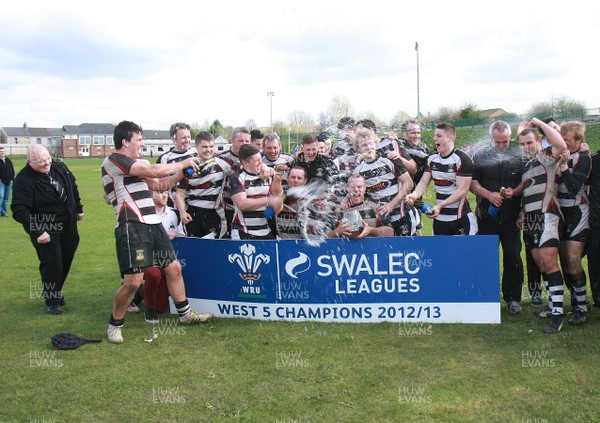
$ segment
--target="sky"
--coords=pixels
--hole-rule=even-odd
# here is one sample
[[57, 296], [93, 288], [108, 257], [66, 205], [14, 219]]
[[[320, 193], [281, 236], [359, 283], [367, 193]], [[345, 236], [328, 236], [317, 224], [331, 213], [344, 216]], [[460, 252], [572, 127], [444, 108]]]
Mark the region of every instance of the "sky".
[[589, 108], [600, 108], [600, 93], [596, 90], [600, 61], [597, 49], [600, 38], [600, 4], [595, 2], [523, 1], [482, 2], [472, 1], [352, 1], [306, 0], [294, 2], [272, 0], [200, 2], [173, 0], [166, 2], [124, 0], [99, 2], [22, 0], [3, 2], [0, 38], [0, 126], [58, 127], [83, 123], [115, 123], [130, 119], [148, 129], [166, 129], [174, 122], [183, 121], [198, 127], [217, 119], [224, 125], [242, 126], [252, 119], [258, 126], [269, 127], [272, 107], [273, 121], [288, 121], [289, 114], [299, 109], [314, 117], [327, 110], [334, 96], [346, 97], [353, 107], [356, 117], [369, 113], [386, 122], [400, 111], [417, 116], [417, 52], [414, 45], [418, 41], [419, 101], [421, 114], [436, 114], [441, 107], [459, 108], [468, 103], [480, 109], [502, 108], [511, 113], [526, 113], [533, 104], [563, 97], [583, 103]]

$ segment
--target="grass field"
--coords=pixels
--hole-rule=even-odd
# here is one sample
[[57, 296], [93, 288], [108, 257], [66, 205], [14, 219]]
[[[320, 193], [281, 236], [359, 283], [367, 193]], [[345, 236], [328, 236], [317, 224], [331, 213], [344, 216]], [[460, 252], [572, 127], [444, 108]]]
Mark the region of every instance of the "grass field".
[[[63, 315], [48, 316], [39, 297], [40, 285], [35, 253], [21, 226], [11, 219], [0, 219], [3, 265], [0, 270], [3, 291], [0, 301], [2, 347], [0, 351], [0, 421], [61, 422], [388, 422], [418, 421], [451, 422], [546, 422], [573, 421], [590, 422], [600, 420], [600, 322], [598, 309], [593, 309], [590, 321], [584, 327], [566, 327], [557, 335], [545, 335], [540, 330], [544, 323], [534, 316], [528, 299], [523, 301], [524, 311], [522, 315], [508, 315], [503, 307], [501, 325], [422, 324], [366, 324], [266, 322], [223, 318], [199, 327], [174, 327], [175, 317], [161, 315], [162, 336], [152, 343], [143, 342], [153, 333], [141, 314], [127, 316], [124, 345], [90, 344], [73, 351], [55, 351], [50, 344], [50, 336], [63, 331], [94, 338], [104, 338], [114, 292], [119, 282], [113, 239], [114, 211], [102, 201], [99, 159], [66, 161], [78, 180], [86, 215], [79, 227], [82, 239], [72, 270], [64, 290], [67, 303]], [[15, 160], [15, 167], [20, 169], [25, 160]]]

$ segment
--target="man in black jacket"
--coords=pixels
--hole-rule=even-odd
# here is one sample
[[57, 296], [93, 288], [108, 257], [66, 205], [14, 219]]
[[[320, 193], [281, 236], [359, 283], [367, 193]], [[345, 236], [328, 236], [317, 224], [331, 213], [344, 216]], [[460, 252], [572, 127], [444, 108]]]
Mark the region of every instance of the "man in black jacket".
[[339, 170], [334, 161], [333, 160], [318, 153], [318, 142], [316, 137], [311, 135], [305, 135], [302, 139], [302, 152], [299, 154], [290, 167], [298, 166], [304, 168], [307, 172], [308, 182], [315, 178], [318, 178], [330, 183], [339, 180]]
[[520, 231], [515, 224], [521, 210], [521, 196], [512, 196], [512, 189], [516, 188], [520, 183], [524, 168], [524, 163], [519, 147], [511, 145], [511, 128], [507, 122], [501, 121], [492, 122], [489, 130], [490, 138], [490, 145], [475, 152], [473, 157], [474, 169], [470, 189], [476, 196], [477, 205], [476, 213], [480, 235], [499, 235], [503, 253], [502, 293], [510, 313], [520, 313], [522, 310], [520, 305], [522, 285], [524, 280], [523, 265], [520, 253], [522, 248]]
[[0, 147], [0, 217], [8, 217], [8, 210], [7, 210], [13, 181], [15, 176], [14, 168], [11, 160], [6, 155], [4, 147]]
[[592, 168], [588, 181], [590, 189], [589, 195], [590, 211], [589, 219], [590, 229], [590, 236], [586, 245], [586, 249], [588, 260], [588, 270], [590, 281], [592, 297], [594, 302], [594, 307], [600, 307], [600, 151], [598, 151], [591, 156]]
[[83, 218], [83, 209], [75, 178], [64, 163], [52, 160], [47, 149], [41, 145], [32, 145], [28, 151], [28, 163], [15, 178], [11, 209], [15, 220], [22, 224], [36, 250], [40, 264], [39, 268], [43, 286], [43, 298], [45, 299], [49, 314], [62, 314], [61, 306], [64, 302], [62, 289], [72, 263], [79, 241], [77, 222]]

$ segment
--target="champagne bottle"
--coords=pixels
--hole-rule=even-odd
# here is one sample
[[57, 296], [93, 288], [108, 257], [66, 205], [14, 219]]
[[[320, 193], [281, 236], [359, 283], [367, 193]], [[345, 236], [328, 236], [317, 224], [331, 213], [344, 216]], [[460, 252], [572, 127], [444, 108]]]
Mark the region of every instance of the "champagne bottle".
[[214, 158], [210, 158], [210, 159], [203, 161], [199, 164], [199, 168], [195, 170], [193, 167], [189, 167], [185, 169], [184, 170], [184, 175], [189, 178], [197, 176], [204, 168], [207, 165], [213, 162], [214, 162]]
[[[493, 217], [497, 215], [499, 211], [499, 207], [496, 206], [492, 203], [491, 202], [488, 208], [488, 214]], [[502, 199], [504, 196], [505, 189], [506, 188], [502, 187], [499, 192], [499, 194], [501, 197]]]

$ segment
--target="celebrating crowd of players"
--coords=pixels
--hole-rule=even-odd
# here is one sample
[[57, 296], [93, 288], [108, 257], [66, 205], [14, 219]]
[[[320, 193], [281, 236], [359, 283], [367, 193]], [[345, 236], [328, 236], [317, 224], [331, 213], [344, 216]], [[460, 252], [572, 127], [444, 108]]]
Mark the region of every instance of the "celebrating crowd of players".
[[[435, 125], [433, 153], [421, 140], [420, 123], [410, 120], [404, 123], [401, 138], [391, 131], [381, 140], [372, 121], [345, 117], [338, 122], [339, 140], [334, 143], [329, 133], [303, 136], [301, 150], [293, 156], [283, 153], [278, 135], [238, 128], [233, 131], [230, 150], [216, 156], [212, 134], [200, 131], [191, 147], [191, 127], [184, 123], [173, 124], [170, 133], [175, 146], [152, 164], [143, 158], [143, 129], [133, 122], [123, 121], [114, 128], [115, 152], [103, 160], [102, 179], [106, 201], [115, 208], [117, 224], [115, 236], [122, 283], [115, 295], [107, 333], [108, 341], [121, 344], [125, 316], [142, 298], [146, 301], [145, 320], [153, 324], [158, 321], [156, 314], [166, 309], [167, 294], [172, 298], [182, 325], [211, 321], [213, 314], [194, 311], [187, 299], [180, 266], [170, 241], [175, 235], [217, 239], [298, 239], [353, 238], [421, 235], [423, 217], [433, 219], [432, 235], [498, 235], [503, 252], [502, 295], [510, 313], [522, 313], [521, 298], [525, 272], [520, 253], [525, 242], [528, 288], [537, 316], [549, 319], [542, 331], [556, 334], [562, 327], [565, 316], [564, 298], [565, 286], [570, 292], [570, 325], [582, 325], [588, 321], [587, 277], [581, 261], [586, 253], [593, 305], [600, 306], [600, 152], [591, 155], [585, 140], [585, 124], [575, 121], [558, 123], [551, 119], [520, 122], [514, 142], [511, 125], [498, 120], [489, 127], [489, 143], [468, 153], [455, 147], [456, 129], [449, 123]], [[32, 146], [28, 152], [28, 163], [15, 179], [12, 206], [14, 218], [22, 223], [37, 250], [48, 314], [61, 314], [64, 301], [62, 290], [78, 240], [75, 222], [84, 216], [74, 178], [65, 166], [53, 160], [43, 146]], [[433, 180], [435, 200], [424, 202]], [[474, 213], [469, 206], [469, 191], [477, 197]], [[541, 299], [544, 285], [548, 296], [547, 307]]]
[[[381, 140], [372, 121], [345, 117], [338, 122], [339, 140], [332, 145], [330, 133], [303, 136], [301, 150], [293, 156], [283, 153], [278, 136], [240, 128], [233, 130], [230, 151], [215, 155], [213, 135], [200, 131], [191, 147], [190, 126], [180, 122], [170, 127], [175, 148], [159, 157], [158, 162], [179, 173], [169, 184], [172, 204], [178, 211], [189, 236], [219, 239], [307, 239], [318, 237], [414, 236], [421, 234], [422, 217], [433, 219], [433, 235], [498, 234], [503, 251], [502, 293], [510, 313], [519, 313], [524, 274], [521, 258], [521, 229], [528, 257], [529, 289], [540, 317], [550, 317], [543, 332], [554, 333], [561, 329], [564, 317], [563, 298], [565, 284], [571, 292], [571, 325], [584, 324], [588, 318], [585, 272], [581, 264], [586, 244], [598, 244], [596, 212], [590, 209], [599, 179], [592, 171], [592, 159], [584, 139], [585, 126], [578, 122], [556, 123], [535, 118], [518, 126], [518, 146], [512, 143], [512, 129], [506, 122], [498, 121], [490, 125], [490, 144], [469, 154], [455, 147], [455, 127], [445, 122], [435, 127], [433, 152], [422, 142], [419, 122], [409, 120], [403, 125], [401, 138], [391, 131]], [[600, 305], [597, 269], [600, 259], [592, 252], [588, 259], [594, 303]], [[548, 307], [542, 307], [540, 282], [531, 282], [536, 276], [544, 281], [548, 297]], [[436, 201], [422, 202], [433, 180]], [[474, 214], [470, 207], [468, 192], [474, 193], [478, 202]], [[122, 308], [111, 319], [111, 325], [118, 326]], [[182, 302], [179, 307], [182, 317], [188, 310]]]

